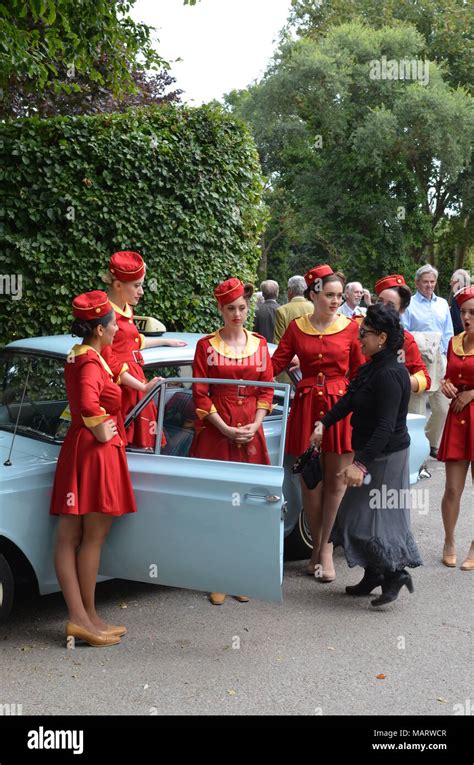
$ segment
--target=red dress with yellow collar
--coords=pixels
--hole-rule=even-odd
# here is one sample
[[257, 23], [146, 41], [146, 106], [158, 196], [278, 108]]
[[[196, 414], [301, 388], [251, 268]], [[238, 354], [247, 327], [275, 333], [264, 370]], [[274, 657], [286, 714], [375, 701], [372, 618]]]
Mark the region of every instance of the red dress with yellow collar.
[[[140, 350], [144, 347], [145, 337], [139, 333], [133, 319], [133, 310], [129, 304], [124, 311], [112, 303], [116, 316], [118, 327], [112, 345], [103, 349], [102, 354], [113, 373], [115, 381], [120, 383], [120, 377], [126, 371], [138, 380], [146, 384], [146, 379], [143, 371], [144, 361]], [[155, 431], [157, 415], [157, 408], [151, 401], [127, 429], [127, 441], [134, 446], [145, 448], [154, 448], [156, 438]], [[141, 391], [122, 385], [122, 414], [124, 418], [142, 398], [144, 394]]]
[[[451, 402], [437, 456], [439, 461], [460, 460], [474, 461], [474, 399], [459, 412], [454, 413]], [[460, 391], [474, 389], [474, 349], [466, 352], [463, 345], [464, 332], [452, 337], [449, 343], [447, 357], [447, 367], [445, 377]]]
[[[295, 354], [299, 357], [302, 379], [297, 386], [289, 417], [286, 450], [287, 454], [298, 455], [308, 449], [310, 437], [316, 421], [320, 420], [345, 393], [349, 383], [365, 360], [361, 352], [358, 337], [359, 323], [341, 315], [336, 315], [334, 322], [322, 332], [315, 329], [310, 320], [311, 315], [305, 315], [291, 321], [272, 358], [274, 373], [279, 374], [287, 367]], [[348, 416], [323, 432], [322, 451], [341, 454], [351, 452], [351, 429]]]
[[[228, 426], [238, 427], [255, 422], [256, 409], [261, 408], [271, 411], [273, 396], [273, 388], [262, 388], [251, 386], [193, 384], [193, 397], [198, 418], [190, 456], [209, 459], [266, 464], [270, 464], [262, 425], [248, 444], [236, 445], [220, 433], [214, 425], [206, 420], [209, 414], [217, 412]], [[273, 382], [272, 364], [266, 340], [263, 336], [245, 330], [247, 337], [247, 343], [242, 353], [238, 354], [226, 345], [218, 331], [199, 340], [197, 344], [193, 366], [193, 376], [252, 381]]]
[[[121, 389], [112, 379], [113, 375], [100, 354], [88, 345], [76, 345], [69, 354], [64, 373], [71, 418], [71, 422], [60, 452], [55, 477], [50, 510], [51, 515], [82, 515], [93, 512], [99, 512], [110, 515], [119, 515], [137, 511], [129, 474], [125, 449], [126, 438], [121, 410]], [[100, 443], [89, 429], [111, 418], [117, 423], [118, 434], [106, 443]]]

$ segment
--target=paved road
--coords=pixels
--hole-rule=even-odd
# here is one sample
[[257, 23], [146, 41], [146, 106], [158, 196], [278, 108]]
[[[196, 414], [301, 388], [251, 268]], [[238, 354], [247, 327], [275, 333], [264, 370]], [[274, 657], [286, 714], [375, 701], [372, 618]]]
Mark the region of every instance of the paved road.
[[[358, 581], [361, 569], [348, 570], [340, 550], [337, 555], [337, 581], [324, 585], [303, 574], [304, 561], [285, 564], [284, 605], [278, 606], [254, 601], [243, 605], [230, 598], [222, 607], [211, 606], [203, 593], [114, 580], [98, 586], [99, 610], [109, 622], [128, 624], [129, 632], [120, 645], [100, 650], [81, 645], [66, 651], [63, 636], [65, 610], [60, 594], [21, 602], [1, 633], [0, 704], [21, 704], [23, 714], [132, 714], [255, 714], [346, 715], [379, 714], [450, 715], [464, 708], [473, 713], [471, 635], [473, 573], [444, 568], [439, 561], [443, 536], [439, 509], [443, 485], [443, 466], [430, 460], [433, 477], [416, 485], [419, 490], [428, 491], [429, 507], [428, 513], [412, 512], [412, 525], [426, 565], [414, 572], [416, 592], [412, 596], [404, 589], [397, 602], [379, 611], [370, 610], [368, 599], [349, 599], [344, 593], [344, 585]], [[459, 555], [465, 557], [472, 534], [472, 495], [470, 487], [465, 491], [458, 532]]]

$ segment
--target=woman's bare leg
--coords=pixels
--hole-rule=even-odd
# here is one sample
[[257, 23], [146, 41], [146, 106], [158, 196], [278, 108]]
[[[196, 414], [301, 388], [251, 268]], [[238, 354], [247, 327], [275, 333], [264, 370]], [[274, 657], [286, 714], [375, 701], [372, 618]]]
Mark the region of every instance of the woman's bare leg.
[[316, 488], [312, 490], [308, 489], [301, 477], [301, 485], [303, 505], [312, 537], [313, 545], [313, 550], [310, 561], [308, 565], [308, 571], [314, 571], [315, 566], [319, 563], [319, 551], [322, 527], [322, 482], [320, 482]]
[[446, 480], [444, 493], [441, 504], [442, 516], [445, 533], [445, 541], [443, 555], [455, 555], [456, 551], [455, 546], [455, 529], [459, 514], [461, 497], [464, 489], [466, 477], [469, 465], [468, 461], [465, 460], [461, 461], [446, 461], [445, 466]]
[[94, 625], [96, 630], [106, 630], [108, 625], [98, 615], [95, 608], [95, 597], [96, 581], [100, 562], [101, 548], [109, 532], [114, 517], [99, 513], [89, 513], [83, 517], [83, 534], [80, 549], [77, 558], [77, 568], [80, 588], [85, 609], [90, 620]]
[[320, 555], [321, 577], [330, 579], [335, 578], [335, 572], [333, 560], [333, 545], [329, 541], [330, 534], [334, 524], [338, 509], [347, 488], [341, 476], [336, 475], [353, 462], [353, 453], [338, 454], [329, 452], [324, 454], [323, 467], [323, 487], [322, 520]]
[[85, 608], [80, 587], [77, 569], [77, 549], [81, 542], [83, 516], [70, 516], [64, 515], [59, 517], [54, 552], [54, 564], [57, 576], [68, 610], [70, 621], [97, 635], [98, 631], [90, 619]]
[[[469, 561], [474, 561], [474, 540], [471, 541], [470, 549], [468, 553], [467, 557], [463, 563], [464, 564]], [[472, 482], [474, 485], [474, 462], [471, 462], [471, 474]]]

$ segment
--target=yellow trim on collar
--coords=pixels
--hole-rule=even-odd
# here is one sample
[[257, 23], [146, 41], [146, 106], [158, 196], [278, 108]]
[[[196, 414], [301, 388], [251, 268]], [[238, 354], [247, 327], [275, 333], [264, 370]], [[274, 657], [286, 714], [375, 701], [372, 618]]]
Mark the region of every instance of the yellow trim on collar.
[[334, 322], [322, 331], [315, 329], [310, 320], [311, 314], [306, 314], [294, 320], [295, 321], [299, 329], [305, 333], [311, 335], [331, 335], [342, 331], [351, 323], [351, 319], [340, 314], [338, 314]]
[[130, 305], [126, 303], [126, 307], [125, 311], [124, 311], [111, 301], [110, 302], [111, 304], [116, 313], [117, 313], [129, 319], [133, 317], [133, 313]]
[[219, 354], [228, 358], [239, 359], [248, 358], [256, 353], [260, 345], [260, 339], [253, 333], [243, 328], [247, 336], [247, 340], [245, 348], [238, 354], [226, 344], [220, 334], [221, 330], [217, 330], [209, 339], [211, 345]]
[[453, 352], [459, 356], [469, 356], [474, 355], [474, 347], [469, 351], [464, 350], [463, 343], [463, 339], [466, 333], [463, 330], [460, 334], [453, 336], [452, 343]]
[[91, 346], [86, 344], [75, 344], [68, 354], [68, 359], [71, 355], [75, 357], [83, 355], [90, 350], [94, 352], [98, 357], [104, 368], [113, 380], [113, 374], [109, 366], [105, 360], [99, 352]]

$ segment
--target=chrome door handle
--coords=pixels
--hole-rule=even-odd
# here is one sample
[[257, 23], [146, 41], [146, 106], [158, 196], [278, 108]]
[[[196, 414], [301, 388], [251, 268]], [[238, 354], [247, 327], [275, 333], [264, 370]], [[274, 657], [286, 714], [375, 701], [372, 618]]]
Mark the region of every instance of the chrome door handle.
[[279, 502], [281, 499], [281, 497], [277, 495], [266, 495], [250, 494], [248, 493], [244, 495], [245, 500], [246, 499], [259, 499], [264, 500], [268, 502]]

